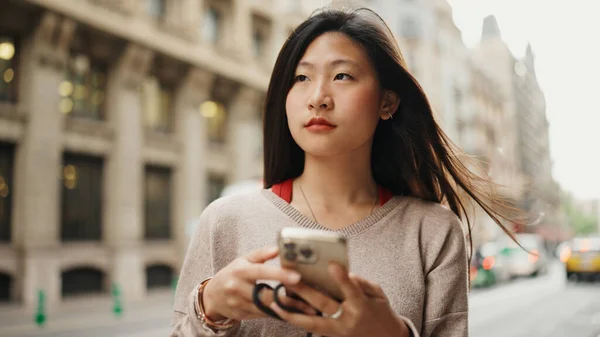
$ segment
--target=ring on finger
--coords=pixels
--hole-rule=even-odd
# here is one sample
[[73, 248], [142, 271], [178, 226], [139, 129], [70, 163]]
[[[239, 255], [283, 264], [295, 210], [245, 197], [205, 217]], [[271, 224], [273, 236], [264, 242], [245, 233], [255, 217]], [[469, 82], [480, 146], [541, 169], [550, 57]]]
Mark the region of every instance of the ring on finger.
[[343, 313], [343, 309], [342, 305], [340, 305], [335, 313], [328, 315], [328, 318], [332, 319], [337, 320], [340, 318]]

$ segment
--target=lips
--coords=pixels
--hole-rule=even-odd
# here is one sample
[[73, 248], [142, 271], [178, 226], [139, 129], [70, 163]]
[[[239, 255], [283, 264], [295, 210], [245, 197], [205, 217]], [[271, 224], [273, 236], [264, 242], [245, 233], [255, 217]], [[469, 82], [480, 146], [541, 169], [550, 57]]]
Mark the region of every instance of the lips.
[[311, 119], [305, 124], [305, 128], [312, 130], [330, 130], [336, 127], [336, 125], [330, 122], [326, 119], [323, 117], [315, 117]]

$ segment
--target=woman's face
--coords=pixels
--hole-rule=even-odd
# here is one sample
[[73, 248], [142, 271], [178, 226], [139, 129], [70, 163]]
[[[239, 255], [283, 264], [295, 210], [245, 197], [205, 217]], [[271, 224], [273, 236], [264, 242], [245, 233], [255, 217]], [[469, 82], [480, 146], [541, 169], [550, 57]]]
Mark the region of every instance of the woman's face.
[[286, 98], [286, 110], [289, 128], [295, 141], [306, 153], [316, 156], [331, 156], [345, 154], [361, 150], [370, 151], [372, 141], [375, 129], [380, 118], [386, 119], [390, 117], [383, 109], [385, 100], [374, 69], [362, 47], [342, 33], [330, 32], [320, 36], [311, 43], [297, 66], [294, 82]]

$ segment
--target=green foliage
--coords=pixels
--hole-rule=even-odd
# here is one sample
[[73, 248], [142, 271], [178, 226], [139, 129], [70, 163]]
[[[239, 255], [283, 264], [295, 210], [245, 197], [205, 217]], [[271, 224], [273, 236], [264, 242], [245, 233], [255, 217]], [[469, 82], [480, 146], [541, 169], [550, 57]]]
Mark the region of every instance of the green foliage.
[[585, 235], [595, 233], [598, 231], [598, 220], [597, 216], [593, 215], [587, 214], [583, 212], [577, 207], [573, 198], [570, 194], [564, 193], [562, 197], [562, 204], [568, 221], [572, 229], [579, 235]]

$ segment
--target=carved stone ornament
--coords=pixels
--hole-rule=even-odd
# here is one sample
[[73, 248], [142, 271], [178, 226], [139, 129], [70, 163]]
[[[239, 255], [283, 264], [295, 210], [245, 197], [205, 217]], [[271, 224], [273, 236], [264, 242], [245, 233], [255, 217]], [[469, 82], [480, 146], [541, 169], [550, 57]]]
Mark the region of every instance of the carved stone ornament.
[[150, 50], [134, 44], [128, 44], [117, 65], [119, 75], [122, 76], [123, 83], [128, 87], [133, 89], [137, 89], [144, 79], [152, 63], [155, 54]]
[[190, 68], [179, 89], [179, 97], [187, 104], [194, 107], [197, 107], [209, 98], [211, 92], [214, 85], [216, 76], [215, 74], [200, 68]]
[[61, 17], [54, 13], [49, 12], [45, 12], [42, 16], [40, 23], [36, 29], [34, 35], [34, 51], [37, 55], [39, 61], [42, 66], [48, 66], [62, 71], [66, 66], [70, 43], [72, 42], [76, 27], [76, 23], [72, 20], [68, 18]]

